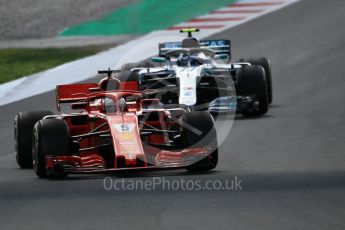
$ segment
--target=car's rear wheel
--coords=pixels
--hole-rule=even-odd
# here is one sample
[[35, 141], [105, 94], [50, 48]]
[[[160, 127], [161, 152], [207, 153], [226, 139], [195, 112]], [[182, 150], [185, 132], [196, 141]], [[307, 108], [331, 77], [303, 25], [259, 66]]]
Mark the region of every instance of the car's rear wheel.
[[252, 58], [247, 58], [246, 59], [242, 58], [238, 61], [243, 62], [248, 62], [253, 65], [259, 65], [263, 67], [265, 71], [266, 85], [267, 83], [268, 102], [270, 105], [273, 101], [273, 91], [272, 78], [272, 74], [270, 60], [266, 57]]
[[68, 155], [70, 151], [70, 138], [69, 129], [65, 121], [60, 119], [45, 119], [38, 121], [34, 127], [32, 140], [33, 140], [32, 148], [33, 156], [33, 165], [35, 172], [39, 178], [56, 177], [63, 177], [67, 176], [67, 173], [53, 169], [54, 170], [47, 170], [46, 163], [46, 156]]
[[263, 67], [256, 65], [252, 65], [250, 66], [246, 66], [239, 69], [238, 74], [238, 85], [237, 90], [238, 88], [237, 96], [252, 96], [254, 100], [258, 100], [259, 104], [257, 108], [251, 109], [244, 109], [240, 112], [245, 116], [257, 116], [265, 114], [268, 110], [268, 101], [267, 90], [266, 86], [265, 75]]
[[182, 116], [182, 120], [183, 132], [182, 132], [184, 143], [185, 148], [192, 147], [209, 147], [209, 154], [191, 165], [187, 166], [187, 170], [191, 172], [197, 172], [208, 171], [213, 169], [217, 166], [218, 160], [218, 146], [217, 135], [212, 116], [208, 112], [204, 111], [193, 112], [187, 113]]
[[15, 148], [16, 158], [17, 164], [22, 168], [32, 168], [32, 136], [33, 128], [36, 122], [40, 120], [44, 117], [48, 115], [53, 115], [53, 113], [49, 111], [28, 111], [24, 112], [21, 112], [16, 115], [14, 125]]

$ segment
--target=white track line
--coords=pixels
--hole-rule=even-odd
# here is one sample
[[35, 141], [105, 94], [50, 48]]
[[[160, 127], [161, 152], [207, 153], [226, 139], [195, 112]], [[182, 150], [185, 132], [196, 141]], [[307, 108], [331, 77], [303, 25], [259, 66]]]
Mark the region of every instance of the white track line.
[[[26, 77], [0, 85], [0, 105], [3, 105], [56, 89], [55, 86], [59, 84], [68, 84], [84, 80], [93, 77], [99, 69], [112, 68], [118, 68], [125, 63], [136, 62], [143, 60], [158, 53], [158, 42], [174, 41], [178, 41], [186, 36], [175, 31], [181, 27], [199, 27], [202, 31], [197, 35], [200, 39], [244, 23], [251, 20], [268, 13], [278, 10], [300, 0], [241, 0], [232, 5], [226, 6], [202, 16], [197, 17], [188, 22], [181, 23], [170, 28], [170, 30], [152, 32], [144, 36], [99, 54], [64, 64], [60, 66]], [[240, 18], [239, 20], [216, 20], [219, 18]], [[211, 18], [208, 22], [200, 19]]]
[[171, 27], [170, 29], [174, 30], [178, 30], [182, 27], [201, 27], [217, 30], [217, 32], [227, 29], [258, 17], [286, 6], [297, 1], [295, 0], [243, 0], [237, 2], [210, 12], [209, 14], [199, 16], [186, 22], [181, 23]]

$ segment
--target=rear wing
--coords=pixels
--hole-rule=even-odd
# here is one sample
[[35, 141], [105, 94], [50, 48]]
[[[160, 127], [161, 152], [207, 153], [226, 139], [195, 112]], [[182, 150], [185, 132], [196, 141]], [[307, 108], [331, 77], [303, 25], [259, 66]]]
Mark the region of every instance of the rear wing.
[[60, 104], [63, 103], [71, 103], [80, 101], [84, 101], [87, 99], [87, 95], [92, 92], [99, 90], [99, 84], [95, 83], [87, 83], [83, 84], [78, 84], [58, 85], [56, 88], [56, 98], [57, 108], [60, 112]]
[[68, 103], [69, 102], [73, 102], [87, 99], [87, 95], [90, 93], [96, 91], [94, 90], [99, 90], [99, 85], [96, 83], [87, 83], [85, 84], [76, 84], [62, 85], [58, 85], [56, 88], [56, 94], [57, 102], [64, 102]]
[[[212, 40], [200, 40], [200, 48], [206, 48], [211, 50], [214, 51], [216, 55], [221, 54], [225, 54], [229, 55], [229, 61], [231, 58], [231, 42], [230, 40], [214, 39]], [[159, 43], [159, 56], [162, 57], [166, 57], [166, 54], [168, 51], [181, 49], [181, 42], [166, 42], [164, 43]]]

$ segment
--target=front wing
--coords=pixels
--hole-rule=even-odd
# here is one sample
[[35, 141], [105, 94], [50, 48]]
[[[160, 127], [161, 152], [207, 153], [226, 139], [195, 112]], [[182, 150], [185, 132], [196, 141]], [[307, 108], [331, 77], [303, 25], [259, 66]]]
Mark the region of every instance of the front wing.
[[143, 162], [142, 166], [126, 167], [120, 167], [108, 168], [105, 166], [105, 162], [102, 157], [97, 154], [90, 155], [83, 157], [75, 155], [71, 156], [46, 156], [46, 166], [47, 172], [57, 172], [74, 173], [78, 174], [83, 173], [106, 173], [126, 171], [151, 170], [159, 170], [166, 169], [181, 168], [186, 167], [208, 156], [210, 149], [205, 147], [206, 148], [190, 148], [179, 151], [162, 150], [157, 153], [153, 155], [147, 154], [145, 158], [150, 159], [148, 162]]

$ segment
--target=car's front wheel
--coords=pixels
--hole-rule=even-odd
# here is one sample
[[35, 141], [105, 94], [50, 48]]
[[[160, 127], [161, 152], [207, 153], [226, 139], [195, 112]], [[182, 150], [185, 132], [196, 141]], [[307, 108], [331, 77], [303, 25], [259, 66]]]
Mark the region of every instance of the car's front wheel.
[[186, 167], [189, 172], [199, 172], [208, 171], [213, 169], [217, 166], [218, 160], [218, 146], [217, 135], [216, 130], [214, 126], [214, 121], [211, 114], [205, 111], [199, 111], [187, 113], [182, 116], [182, 122], [183, 130], [182, 134], [184, 142], [185, 148], [192, 147], [208, 147], [208, 155], [198, 160], [194, 163]]
[[34, 170], [37, 176], [41, 178], [54, 177], [64, 177], [68, 174], [60, 171], [51, 170], [47, 170], [46, 163], [47, 156], [67, 155], [70, 151], [70, 140], [69, 129], [65, 121], [60, 119], [44, 119], [37, 122], [33, 130], [33, 141], [32, 145], [33, 159], [33, 164]]

